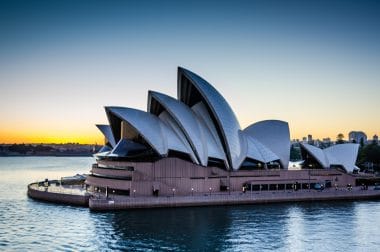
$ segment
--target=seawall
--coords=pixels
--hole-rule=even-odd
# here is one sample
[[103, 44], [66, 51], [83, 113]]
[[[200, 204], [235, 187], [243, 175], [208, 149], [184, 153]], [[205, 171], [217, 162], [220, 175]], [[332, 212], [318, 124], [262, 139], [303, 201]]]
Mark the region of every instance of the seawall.
[[27, 195], [31, 198], [38, 200], [50, 202], [60, 204], [64, 204], [77, 206], [88, 207], [89, 203], [90, 194], [77, 194], [58, 192], [52, 192], [48, 190], [40, 190], [37, 183], [33, 183], [28, 185]]
[[154, 208], [177, 207], [200, 206], [223, 205], [259, 204], [268, 203], [295, 202], [315, 201], [350, 200], [380, 199], [380, 191], [371, 189], [369, 190], [360, 190], [360, 188], [355, 188], [352, 190], [338, 190], [332, 189], [319, 192], [314, 190], [308, 191], [291, 191], [275, 192], [269, 191], [257, 193], [250, 193], [252, 192], [242, 193], [236, 192], [229, 194], [208, 194], [192, 196], [177, 196], [155, 197], [127, 197], [101, 198], [91, 197], [89, 200], [89, 209], [97, 211], [105, 211], [144, 208]]

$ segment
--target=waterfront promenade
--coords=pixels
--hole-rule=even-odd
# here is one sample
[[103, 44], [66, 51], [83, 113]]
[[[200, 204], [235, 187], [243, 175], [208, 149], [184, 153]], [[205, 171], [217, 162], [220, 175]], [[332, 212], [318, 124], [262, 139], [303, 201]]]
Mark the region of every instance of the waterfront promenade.
[[230, 205], [257, 204], [291, 202], [346, 200], [380, 199], [380, 190], [374, 190], [373, 186], [364, 191], [362, 187], [342, 188], [329, 188], [321, 191], [313, 190], [297, 190], [265, 191], [227, 192], [194, 193], [186, 196], [181, 195], [161, 196], [136, 196], [132, 195], [128, 196], [115, 195], [111, 194], [107, 196], [103, 193], [91, 192], [87, 192], [83, 185], [58, 185], [53, 183], [48, 186], [42, 186], [41, 182], [28, 185], [28, 196], [34, 199], [55, 203], [73, 205], [88, 207], [92, 210], [99, 211], [106, 211], [143, 208], [187, 207], [195, 206]]
[[272, 191], [250, 192], [242, 193], [242, 192], [198, 194], [187, 196], [163, 196], [155, 197], [151, 196], [147, 197], [140, 196], [136, 197], [130, 196], [110, 196], [106, 198], [102, 195], [93, 195], [89, 200], [89, 209], [94, 210], [103, 211], [142, 208], [178, 207], [198, 206], [221, 205], [259, 204], [270, 203], [290, 202], [313, 201], [340, 200], [347, 200], [380, 199], [380, 191], [370, 187], [366, 190], [362, 190], [361, 187], [353, 187], [351, 191], [345, 188], [333, 189], [333, 188], [320, 191], [313, 190], [287, 191]]

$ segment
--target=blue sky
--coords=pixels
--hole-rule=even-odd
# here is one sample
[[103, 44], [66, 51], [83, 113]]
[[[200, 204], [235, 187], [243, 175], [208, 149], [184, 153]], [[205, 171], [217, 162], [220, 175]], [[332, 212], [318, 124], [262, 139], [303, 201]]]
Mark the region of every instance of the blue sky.
[[340, 131], [347, 136], [349, 130], [365, 130], [370, 137], [380, 131], [379, 105], [380, 73], [380, 2], [376, 1], [121, 1], [0, 1], [0, 115], [2, 119], [0, 126], [0, 142], [27, 142], [72, 141], [89, 142], [100, 141], [101, 136], [93, 125], [106, 122], [103, 105], [119, 105], [146, 109], [147, 90], [154, 90], [176, 96], [176, 66], [183, 66], [201, 75], [218, 89], [231, 105], [243, 127], [260, 120], [271, 119], [281, 119], [289, 122], [292, 138], [300, 138], [310, 132], [317, 138], [328, 137], [335, 138]]

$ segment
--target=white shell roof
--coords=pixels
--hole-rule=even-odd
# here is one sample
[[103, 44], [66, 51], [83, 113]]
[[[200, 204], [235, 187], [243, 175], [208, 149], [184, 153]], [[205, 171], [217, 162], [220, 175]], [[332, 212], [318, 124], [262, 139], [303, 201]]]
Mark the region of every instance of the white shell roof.
[[[173, 150], [188, 154], [195, 163], [206, 166], [210, 158], [223, 160], [227, 169], [238, 170], [243, 160], [248, 157], [265, 163], [277, 160], [281, 162], [283, 167], [288, 168], [290, 149], [290, 137], [288, 124], [282, 121], [272, 120], [264, 121], [253, 124], [242, 131], [234, 113], [228, 103], [218, 91], [204, 79], [192, 72], [182, 68], [178, 68], [178, 100], [164, 94], [150, 91], [148, 97], [148, 109], [149, 113], [131, 108], [115, 107], [105, 107], [110, 125], [97, 125], [113, 148], [117, 147], [115, 142], [120, 140], [120, 122], [125, 121], [130, 131], [128, 136], [132, 138], [136, 137], [138, 133], [160, 156], [166, 156], [169, 150]], [[319, 151], [310, 150], [314, 153]]]
[[107, 111], [115, 115], [132, 126], [149, 144], [152, 148], [156, 150], [160, 155], [166, 155], [168, 151], [168, 147], [166, 142], [166, 138], [164, 134], [161, 126], [162, 122], [155, 116], [140, 110], [130, 108], [120, 107], [106, 107]]
[[116, 144], [115, 141], [112, 131], [111, 127], [108, 125], [102, 125], [99, 124], [95, 126], [100, 130], [112, 147], [115, 147]]
[[291, 145], [290, 140], [290, 135], [288, 123], [283, 121], [277, 120], [265, 120], [253, 124], [248, 127], [243, 131], [252, 137], [257, 140], [268, 148], [275, 154], [279, 157], [280, 161], [285, 169], [287, 169], [289, 164], [290, 152]]
[[353, 170], [357, 169], [356, 165], [355, 165], [358, 152], [359, 148], [359, 144], [347, 143], [345, 144], [337, 144], [327, 148], [323, 150], [326, 156], [329, 161], [330, 165], [341, 165], [344, 167], [347, 172], [353, 172]]
[[[193, 85], [198, 91], [202, 96], [203, 98], [217, 122], [217, 126], [221, 132], [223, 144], [225, 145], [227, 153], [228, 158], [233, 169], [236, 170], [238, 169], [246, 153], [242, 153], [242, 147], [240, 141], [239, 134], [240, 126], [238, 121], [234, 113], [224, 98], [215, 88], [202, 78], [194, 73], [183, 68], [179, 68], [178, 73], [179, 75], [183, 74], [191, 81]], [[181, 96], [181, 81], [178, 81], [178, 99], [182, 101], [184, 100]], [[178, 80], [181, 80], [179, 77]]]
[[136, 130], [157, 153], [163, 156], [167, 155], [169, 149], [189, 154], [191, 154], [183, 143], [178, 137], [174, 131], [169, 126], [164, 123], [156, 116], [147, 112], [135, 109], [122, 107], [106, 107], [107, 113], [111, 113], [118, 117], [122, 120], [126, 122]]
[[222, 147], [222, 145], [215, 128], [205, 106], [202, 102], [200, 102], [196, 104], [191, 108], [194, 112], [199, 120], [200, 124], [201, 127], [204, 134], [205, 141], [207, 144], [208, 156], [211, 157], [219, 159], [224, 161], [228, 168], [228, 162], [226, 156]]
[[112, 151], [111, 154], [112, 155], [117, 155], [115, 156], [121, 155], [119, 156], [124, 156], [128, 154], [128, 151], [126, 147], [127, 143], [126, 141], [128, 140], [125, 139], [120, 139], [120, 140]]
[[193, 151], [184, 134], [172, 117], [167, 111], [163, 111], [159, 116], [159, 117], [162, 121], [164, 125], [164, 130], [168, 140], [168, 148], [174, 150], [189, 154], [189, 155], [194, 163], [199, 164], [199, 163]]
[[199, 161], [202, 165], [207, 166], [208, 156], [207, 151], [207, 147], [200, 124], [196, 116], [192, 110], [187, 106], [183, 103], [171, 97], [161, 93], [149, 91], [148, 98], [148, 112], [152, 113], [151, 108], [151, 99], [153, 98], [162, 105], [175, 121], [178, 125], [182, 131], [185, 137], [190, 145], [192, 150], [191, 152], [198, 157]]
[[146, 148], [147, 147], [142, 144], [137, 143], [130, 140], [124, 139], [120, 139], [116, 146], [113, 149], [109, 156], [113, 156], [115, 157], [120, 156], [122, 157], [127, 156], [130, 149], [137, 150], [145, 150]]
[[301, 144], [307, 152], [311, 154], [324, 168], [328, 168], [330, 165], [328, 160], [323, 150], [319, 148], [309, 144], [303, 143], [301, 143]]
[[108, 146], [106, 145], [102, 147], [98, 152], [98, 153], [102, 153], [107, 152], [107, 153], [113, 150]]
[[253, 159], [266, 163], [274, 161], [281, 159], [280, 158], [268, 148], [256, 139], [244, 133], [247, 140], [248, 147], [247, 150], [247, 157]]
[[317, 159], [321, 164], [324, 168], [328, 168], [332, 165], [341, 165], [348, 172], [353, 172], [353, 170], [358, 169], [355, 164], [358, 153], [359, 148], [359, 144], [348, 143], [344, 144], [337, 144], [329, 147], [325, 149], [321, 149], [317, 147], [307, 144], [301, 143], [305, 150], [307, 151]]

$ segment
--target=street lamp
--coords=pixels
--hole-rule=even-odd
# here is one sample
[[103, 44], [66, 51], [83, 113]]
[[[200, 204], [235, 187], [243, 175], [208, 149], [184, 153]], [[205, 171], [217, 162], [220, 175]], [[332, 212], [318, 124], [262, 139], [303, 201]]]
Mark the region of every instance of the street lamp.
[[173, 193], [173, 198], [175, 193], [175, 188], [172, 189]]
[[135, 197], [136, 190], [134, 188], [133, 193], [133, 197]]
[[209, 190], [211, 196], [211, 194], [212, 188], [210, 186]]
[[191, 188], [192, 195], [193, 197], [194, 188]]

